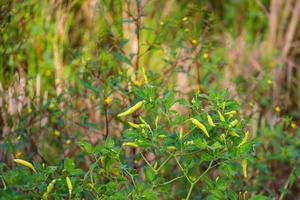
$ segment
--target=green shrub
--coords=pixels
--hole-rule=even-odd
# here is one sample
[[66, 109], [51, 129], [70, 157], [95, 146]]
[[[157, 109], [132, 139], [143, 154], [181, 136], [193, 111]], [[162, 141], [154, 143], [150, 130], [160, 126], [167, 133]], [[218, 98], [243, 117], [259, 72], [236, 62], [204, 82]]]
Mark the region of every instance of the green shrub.
[[[77, 142], [76, 146], [82, 148], [76, 155], [60, 160], [56, 166], [48, 165], [42, 162], [32, 161], [35, 171], [21, 163], [12, 166], [2, 163], [1, 168], [2, 189], [0, 194], [4, 199], [8, 197], [12, 199], [35, 199], [40, 198], [59, 199], [63, 198], [80, 199], [155, 199], [181, 198], [237, 199], [240, 190], [232, 185], [236, 183], [235, 177], [241, 177], [243, 170], [245, 179], [247, 175], [247, 161], [250, 157], [253, 144], [248, 138], [245, 127], [245, 122], [238, 113], [240, 107], [235, 101], [226, 99], [225, 93], [204, 94], [196, 93], [190, 102], [184, 99], [176, 100], [174, 92], [170, 91], [157, 98], [154, 92], [159, 89], [151, 85], [146, 85], [135, 90], [139, 97], [132, 104], [139, 102], [132, 113], [119, 114], [116, 118], [124, 127], [123, 137], [109, 137], [104, 141], [99, 141], [94, 145], [82, 139]], [[67, 186], [67, 176], [70, 180], [73, 189]], [[29, 161], [29, 156], [25, 154], [24, 159]]]

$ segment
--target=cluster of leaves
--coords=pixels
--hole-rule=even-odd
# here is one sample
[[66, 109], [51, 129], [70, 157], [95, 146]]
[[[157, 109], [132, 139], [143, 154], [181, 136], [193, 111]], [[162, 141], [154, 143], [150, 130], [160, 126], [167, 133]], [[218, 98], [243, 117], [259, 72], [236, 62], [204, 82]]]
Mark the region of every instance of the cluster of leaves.
[[[65, 198], [80, 199], [84, 198], [91, 199], [154, 199], [171, 197], [176, 198], [201, 198], [205, 197], [216, 199], [237, 199], [240, 188], [234, 188], [232, 184], [237, 181], [232, 178], [242, 174], [247, 177], [247, 161], [251, 157], [250, 153], [254, 143], [247, 140], [248, 135], [245, 129], [245, 122], [237, 113], [239, 106], [235, 101], [227, 100], [225, 93], [208, 95], [196, 93], [190, 102], [184, 99], [176, 100], [174, 92], [166, 92], [161, 98], [154, 96], [156, 88], [150, 85], [146, 85], [136, 90], [139, 94], [139, 106], [133, 106], [135, 112], [126, 112], [117, 119], [124, 124], [124, 132], [122, 138], [113, 138], [109, 137], [104, 141], [94, 145], [84, 140], [77, 141], [77, 145], [83, 148], [76, 157], [64, 158], [57, 166], [53, 166], [36, 162], [30, 168], [25, 163], [25, 168], [19, 163], [15, 167], [2, 163], [0, 168], [2, 184], [1, 196], [15, 199], [22, 198], [51, 198], [58, 199]], [[72, 186], [71, 192], [66, 180], [69, 176]], [[181, 110], [174, 109], [174, 105], [181, 105]], [[88, 168], [80, 167], [88, 161]]]

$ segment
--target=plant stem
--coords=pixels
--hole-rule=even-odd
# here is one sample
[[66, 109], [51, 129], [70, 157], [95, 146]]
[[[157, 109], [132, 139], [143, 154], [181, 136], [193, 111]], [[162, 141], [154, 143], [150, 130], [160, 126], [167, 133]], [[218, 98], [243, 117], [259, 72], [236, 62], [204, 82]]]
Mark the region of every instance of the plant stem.
[[188, 194], [187, 195], [185, 199], [185, 200], [189, 200], [194, 186], [194, 183], [191, 183]]
[[291, 171], [287, 180], [286, 181], [285, 186], [284, 184], [284, 189], [279, 198], [279, 200], [283, 200], [284, 197], [289, 185], [290, 180], [296, 169], [296, 168], [300, 161], [300, 157], [299, 157], [296, 162]]
[[178, 176], [178, 177], [172, 179], [172, 180], [165, 182], [161, 184], [158, 185], [166, 185], [171, 183], [178, 179], [185, 177], [183, 174], [182, 176]]
[[104, 110], [105, 114], [105, 127], [106, 131], [105, 136], [105, 140], [106, 140], [109, 134], [109, 124], [107, 112], [107, 107], [106, 105], [104, 109], [106, 110]]

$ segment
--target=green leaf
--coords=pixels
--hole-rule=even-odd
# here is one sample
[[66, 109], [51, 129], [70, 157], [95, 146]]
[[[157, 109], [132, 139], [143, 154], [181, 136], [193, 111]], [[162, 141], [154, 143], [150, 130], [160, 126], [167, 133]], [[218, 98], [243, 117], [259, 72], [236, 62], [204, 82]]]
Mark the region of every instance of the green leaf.
[[92, 145], [89, 143], [85, 141], [79, 141], [78, 143], [83, 149], [84, 147], [84, 149], [87, 153], [92, 154], [93, 153], [93, 149], [94, 149]]
[[72, 172], [75, 168], [75, 164], [73, 160], [69, 158], [65, 158], [64, 161], [64, 169], [68, 171], [68, 172]]
[[73, 160], [69, 158], [65, 158], [64, 161], [64, 169], [68, 172], [73, 175], [77, 175], [82, 173], [82, 170], [77, 168], [76, 170], [75, 165], [75, 164]]
[[268, 196], [260, 195], [256, 195], [254, 196], [249, 200], [267, 200], [272, 199], [267, 197]]
[[93, 91], [96, 95], [99, 95], [101, 93], [101, 89], [94, 86], [89, 82], [82, 80], [79, 81], [82, 86]]
[[151, 182], [154, 180], [155, 176], [155, 172], [148, 166], [144, 168], [145, 175], [146, 179], [150, 181]]
[[128, 58], [124, 55], [118, 52], [116, 53], [115, 54], [115, 58], [120, 61], [125, 63], [131, 66], [132, 64], [129, 58]]

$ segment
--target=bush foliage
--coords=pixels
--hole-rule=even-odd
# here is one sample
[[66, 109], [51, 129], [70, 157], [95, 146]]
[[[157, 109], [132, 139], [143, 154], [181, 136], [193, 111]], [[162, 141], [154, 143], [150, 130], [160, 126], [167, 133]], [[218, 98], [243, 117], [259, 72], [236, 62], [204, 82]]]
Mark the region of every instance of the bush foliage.
[[299, 199], [300, 156], [299, 101], [300, 93], [299, 78], [299, 30], [300, 2], [296, 0], [285, 1], [269, 0], [218, 1], [180, 0], [153, 1], [143, 0], [79, 0], [65, 1], [29, 0], [25, 1], [2, 0], [0, 6], [0, 199], [211, 199], [263, 200], [268, 199]]

